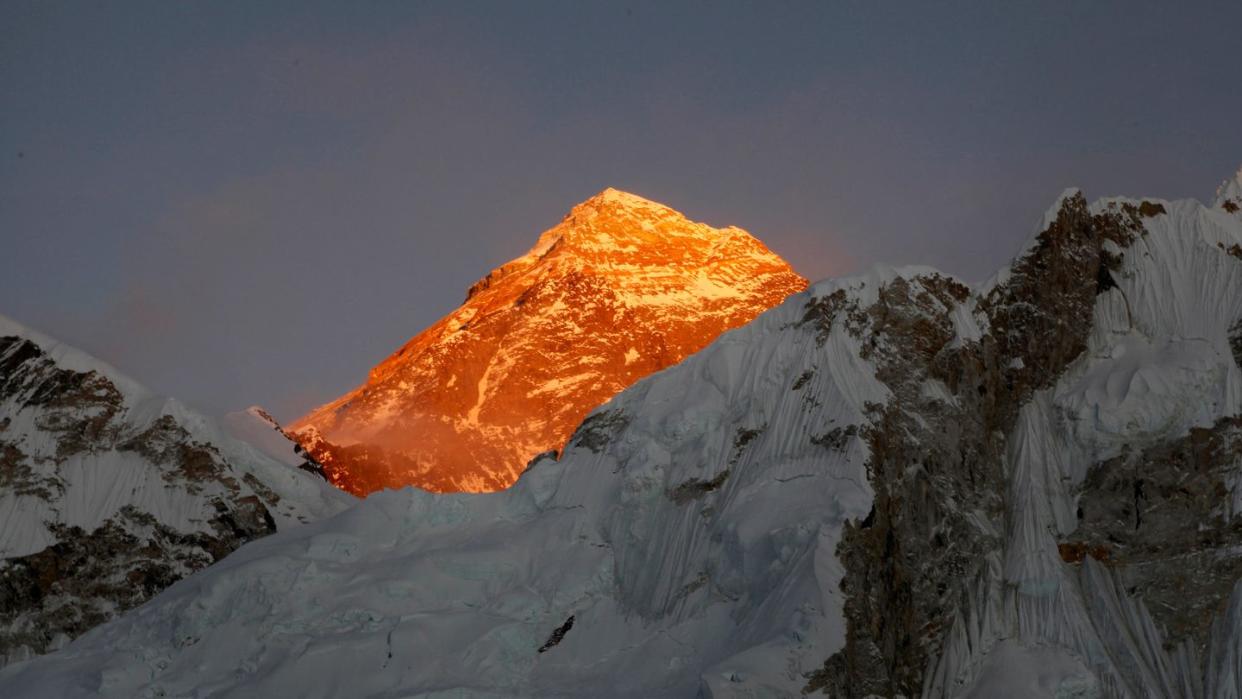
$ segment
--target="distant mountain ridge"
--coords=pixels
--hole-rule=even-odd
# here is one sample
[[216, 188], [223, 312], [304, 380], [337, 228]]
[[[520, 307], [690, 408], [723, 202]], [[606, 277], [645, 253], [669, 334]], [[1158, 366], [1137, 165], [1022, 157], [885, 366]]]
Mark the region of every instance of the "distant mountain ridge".
[[289, 430], [325, 467], [333, 482], [356, 494], [412, 484], [435, 492], [499, 490], [511, 484], [534, 455], [559, 449], [587, 412], [636, 380], [675, 363], [806, 286], [806, 281], [756, 239], [737, 227], [717, 228], [691, 221], [667, 206], [616, 189], [607, 189], [573, 208], [559, 224], [542, 234], [530, 252], [494, 270], [469, 288], [463, 306], [415, 337], [372, 370], [363, 385], [289, 425]]

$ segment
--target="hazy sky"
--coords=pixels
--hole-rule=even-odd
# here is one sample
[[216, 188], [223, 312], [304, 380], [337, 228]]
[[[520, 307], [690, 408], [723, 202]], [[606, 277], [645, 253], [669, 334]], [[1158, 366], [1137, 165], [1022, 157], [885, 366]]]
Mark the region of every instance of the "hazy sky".
[[468, 286], [492, 267], [520, 254], [575, 203], [608, 186], [634, 191], [715, 225], [740, 224], [813, 278], [859, 271], [879, 262], [931, 264], [975, 282], [1005, 262], [1061, 188], [1080, 185], [1090, 197], [1114, 194], [1204, 198], [1242, 162], [1242, 3], [859, 3], [595, 2], [531, 3], [17, 2], [0, 0], [0, 312], [96, 353], [156, 389], [216, 414], [260, 402], [287, 419], [357, 384], [373, 364], [461, 301]]

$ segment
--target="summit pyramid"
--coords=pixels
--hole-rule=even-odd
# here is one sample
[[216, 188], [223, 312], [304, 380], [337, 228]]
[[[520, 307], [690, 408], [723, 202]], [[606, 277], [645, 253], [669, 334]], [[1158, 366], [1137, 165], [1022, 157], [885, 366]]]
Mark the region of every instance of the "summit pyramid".
[[710, 343], [723, 332], [745, 324], [808, 284], [783, 260], [740, 227], [716, 228], [692, 221], [667, 206], [610, 187], [573, 208], [557, 225], [543, 233], [528, 253], [497, 268], [470, 287], [463, 305], [417, 335], [371, 370], [364, 384], [291, 424], [289, 429], [325, 467], [334, 484], [360, 496], [379, 489], [413, 485], [437, 492], [502, 490], [512, 484], [535, 455], [559, 449], [588, 412], [637, 380], [676, 363]]

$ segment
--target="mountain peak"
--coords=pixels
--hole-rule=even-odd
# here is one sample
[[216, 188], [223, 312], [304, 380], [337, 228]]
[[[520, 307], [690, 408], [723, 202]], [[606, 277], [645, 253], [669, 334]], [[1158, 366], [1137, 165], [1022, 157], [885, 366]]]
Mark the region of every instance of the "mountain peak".
[[587, 265], [635, 269], [656, 264], [679, 263], [683, 266], [705, 263], [728, 251], [733, 255], [757, 256], [784, 265], [780, 259], [746, 231], [732, 226], [717, 228], [705, 223], [694, 221], [671, 207], [631, 193], [609, 187], [571, 208], [558, 224], [542, 233], [535, 244], [525, 255], [494, 270], [472, 287], [468, 293], [472, 295], [496, 282], [500, 277], [561, 261], [571, 265]]
[[628, 223], [638, 220], [663, 220], [684, 221], [688, 219], [683, 214], [666, 205], [629, 192], [608, 187], [591, 197], [574, 206], [561, 223], [582, 224], [588, 221], [606, 221], [613, 220]]
[[635, 194], [611, 187], [608, 187], [584, 201], [580, 206], [595, 205], [593, 206], [608, 205], [631, 209], [657, 209], [672, 210], [665, 205]]
[[500, 266], [471, 286], [461, 307], [415, 337], [371, 371], [365, 385], [293, 423], [290, 429], [329, 471], [335, 483], [357, 494], [412, 484], [436, 491], [492, 491], [510, 486], [533, 456], [560, 448], [587, 412], [636, 380], [674, 364], [708, 344], [722, 332], [744, 324], [807, 284], [786, 262], [740, 228], [719, 229], [690, 220], [667, 206], [610, 187], [577, 205], [526, 254]]

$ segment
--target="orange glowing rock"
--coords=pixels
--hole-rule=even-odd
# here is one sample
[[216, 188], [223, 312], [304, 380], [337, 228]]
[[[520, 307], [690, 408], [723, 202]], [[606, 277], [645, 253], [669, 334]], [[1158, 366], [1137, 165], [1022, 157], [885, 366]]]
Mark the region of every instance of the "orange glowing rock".
[[418, 335], [373, 369], [363, 385], [291, 424], [290, 429], [340, 488], [361, 495], [380, 489], [413, 485], [436, 492], [500, 490], [512, 485], [533, 455], [560, 448], [588, 412], [634, 382], [703, 348], [723, 332], [746, 323], [808, 284], [788, 264], [743, 230], [733, 227], [718, 229], [691, 221], [666, 206], [609, 188], [572, 209], [558, 225], [542, 234], [530, 252], [496, 269], [471, 287], [461, 307]]

